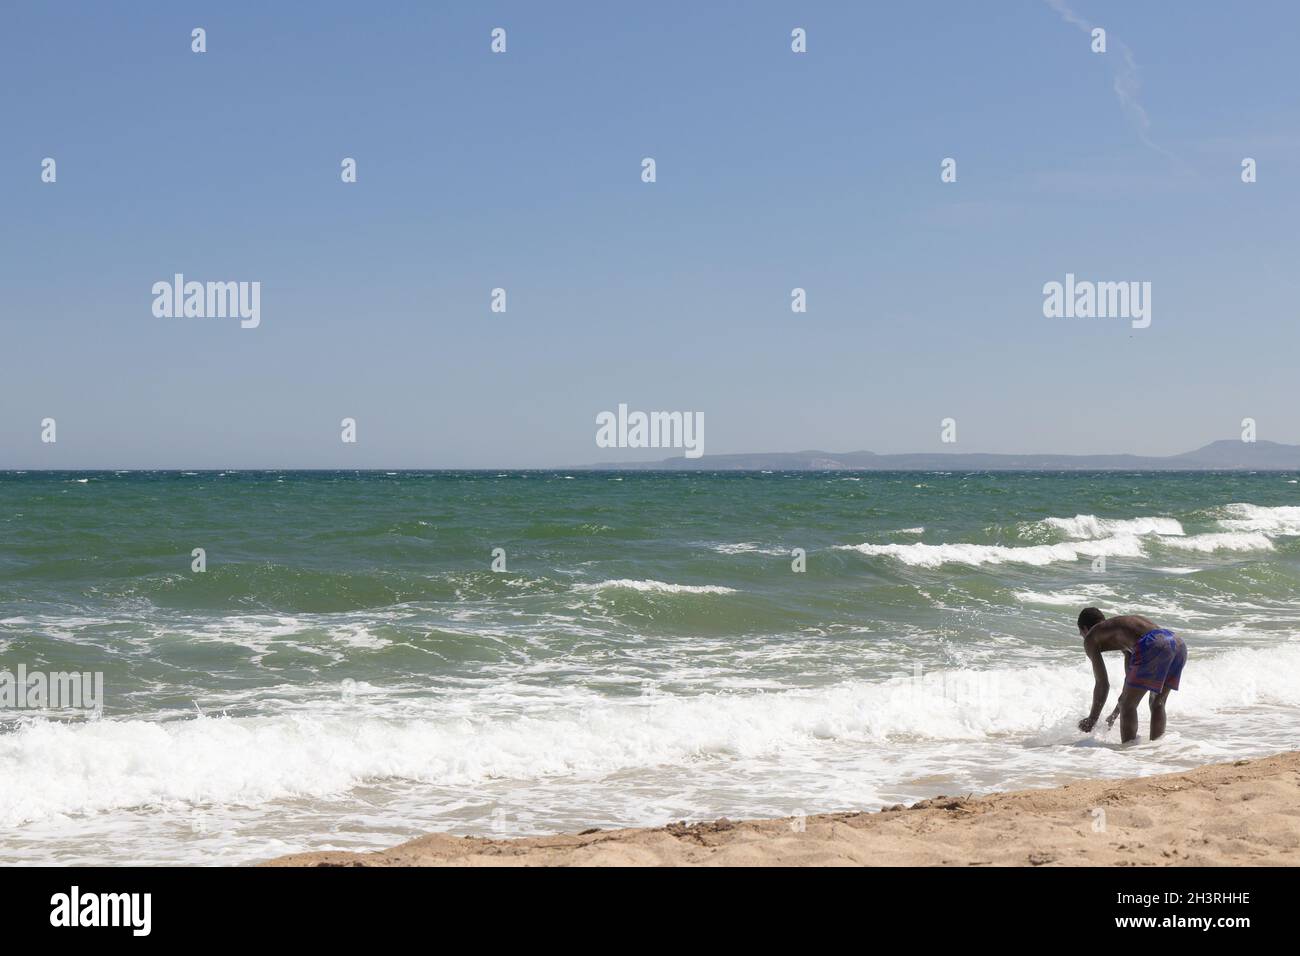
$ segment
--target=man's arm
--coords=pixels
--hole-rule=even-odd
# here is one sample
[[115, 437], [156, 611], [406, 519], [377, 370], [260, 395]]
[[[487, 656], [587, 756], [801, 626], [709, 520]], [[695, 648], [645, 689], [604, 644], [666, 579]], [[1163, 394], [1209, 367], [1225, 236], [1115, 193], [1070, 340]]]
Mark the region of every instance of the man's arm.
[[1092, 663], [1095, 681], [1092, 704], [1089, 715], [1079, 722], [1079, 728], [1086, 733], [1091, 731], [1099, 718], [1109, 693], [1109, 684], [1107, 672], [1095, 637], [1091, 632], [1084, 642], [1085, 652]]
[[[1112, 726], [1114, 722], [1119, 715], [1121, 707], [1121, 702], [1117, 699], [1117, 702], [1113, 711], [1107, 718], [1107, 727]], [[1131, 664], [1132, 656], [1130, 652], [1124, 651], [1124, 671], [1126, 675]]]

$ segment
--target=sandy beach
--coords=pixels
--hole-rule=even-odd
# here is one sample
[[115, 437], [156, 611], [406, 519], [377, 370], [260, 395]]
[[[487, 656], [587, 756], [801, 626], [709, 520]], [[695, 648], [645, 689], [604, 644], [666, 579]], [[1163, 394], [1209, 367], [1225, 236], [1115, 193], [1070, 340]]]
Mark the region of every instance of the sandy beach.
[[1295, 865], [1300, 862], [1300, 751], [1204, 767], [1185, 772], [1125, 780], [1085, 780], [1059, 787], [976, 796], [937, 797], [906, 807], [867, 813], [830, 813], [798, 819], [718, 821], [503, 840], [431, 834], [383, 851], [366, 853], [320, 852], [286, 856], [267, 863], [274, 866], [461, 866], [870, 865], [1043, 866]]

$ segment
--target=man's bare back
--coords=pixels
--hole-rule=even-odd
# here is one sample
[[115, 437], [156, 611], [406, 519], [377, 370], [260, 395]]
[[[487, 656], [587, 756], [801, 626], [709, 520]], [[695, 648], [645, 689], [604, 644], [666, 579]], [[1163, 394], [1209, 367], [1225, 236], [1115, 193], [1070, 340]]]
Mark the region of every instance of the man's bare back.
[[1099, 652], [1119, 650], [1131, 654], [1136, 643], [1143, 634], [1159, 627], [1149, 619], [1139, 615], [1122, 615], [1103, 620], [1088, 631], [1086, 637], [1095, 641]]
[[1165, 706], [1169, 691], [1178, 688], [1182, 670], [1186, 660], [1186, 647], [1181, 638], [1140, 615], [1125, 615], [1107, 619], [1097, 608], [1087, 608], [1079, 615], [1078, 628], [1084, 639], [1084, 650], [1093, 666], [1095, 683], [1091, 712], [1079, 724], [1081, 731], [1090, 732], [1099, 718], [1109, 693], [1109, 680], [1101, 654], [1106, 651], [1122, 651], [1125, 656], [1125, 683], [1115, 709], [1106, 721], [1109, 727], [1119, 715], [1121, 721], [1121, 740], [1126, 743], [1137, 737], [1137, 704], [1149, 691], [1151, 716], [1150, 739], [1155, 740], [1163, 734], [1166, 724]]

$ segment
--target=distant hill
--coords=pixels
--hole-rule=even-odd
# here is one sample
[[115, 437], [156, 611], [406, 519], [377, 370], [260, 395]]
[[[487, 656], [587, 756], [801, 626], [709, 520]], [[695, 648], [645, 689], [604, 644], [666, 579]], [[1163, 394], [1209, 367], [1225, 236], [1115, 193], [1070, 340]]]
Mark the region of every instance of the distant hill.
[[1246, 443], [1236, 440], [1220, 440], [1209, 444], [1199, 449], [1176, 456], [1170, 460], [1184, 463], [1183, 467], [1221, 469], [1276, 470], [1292, 470], [1297, 468], [1300, 461], [1300, 446], [1283, 444], [1269, 441]]
[[653, 462], [594, 464], [585, 468], [617, 470], [761, 470], [784, 471], [865, 470], [970, 471], [1003, 470], [1278, 470], [1285, 471], [1300, 470], [1300, 446], [1267, 441], [1245, 442], [1221, 439], [1196, 450], [1172, 456], [1027, 454], [941, 453], [879, 454], [868, 451], [834, 453], [815, 450], [788, 452], [721, 455], [705, 455], [695, 459], [676, 457]]

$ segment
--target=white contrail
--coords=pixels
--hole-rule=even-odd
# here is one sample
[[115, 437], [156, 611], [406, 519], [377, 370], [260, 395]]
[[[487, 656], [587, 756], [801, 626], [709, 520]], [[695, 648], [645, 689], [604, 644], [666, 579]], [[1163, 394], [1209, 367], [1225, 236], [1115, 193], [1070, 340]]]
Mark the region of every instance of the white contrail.
[[[1113, 71], [1113, 89], [1124, 113], [1144, 144], [1168, 158], [1178, 161], [1176, 157], [1150, 139], [1150, 118], [1139, 100], [1140, 86], [1139, 68], [1131, 50], [1121, 41], [1108, 36], [1108, 42], [1117, 48], [1121, 56], [1119, 60], [1110, 60]], [[1075, 14], [1064, 0], [1045, 0], [1046, 4], [1059, 14], [1064, 21], [1079, 28], [1083, 32], [1090, 35], [1095, 25]]]

